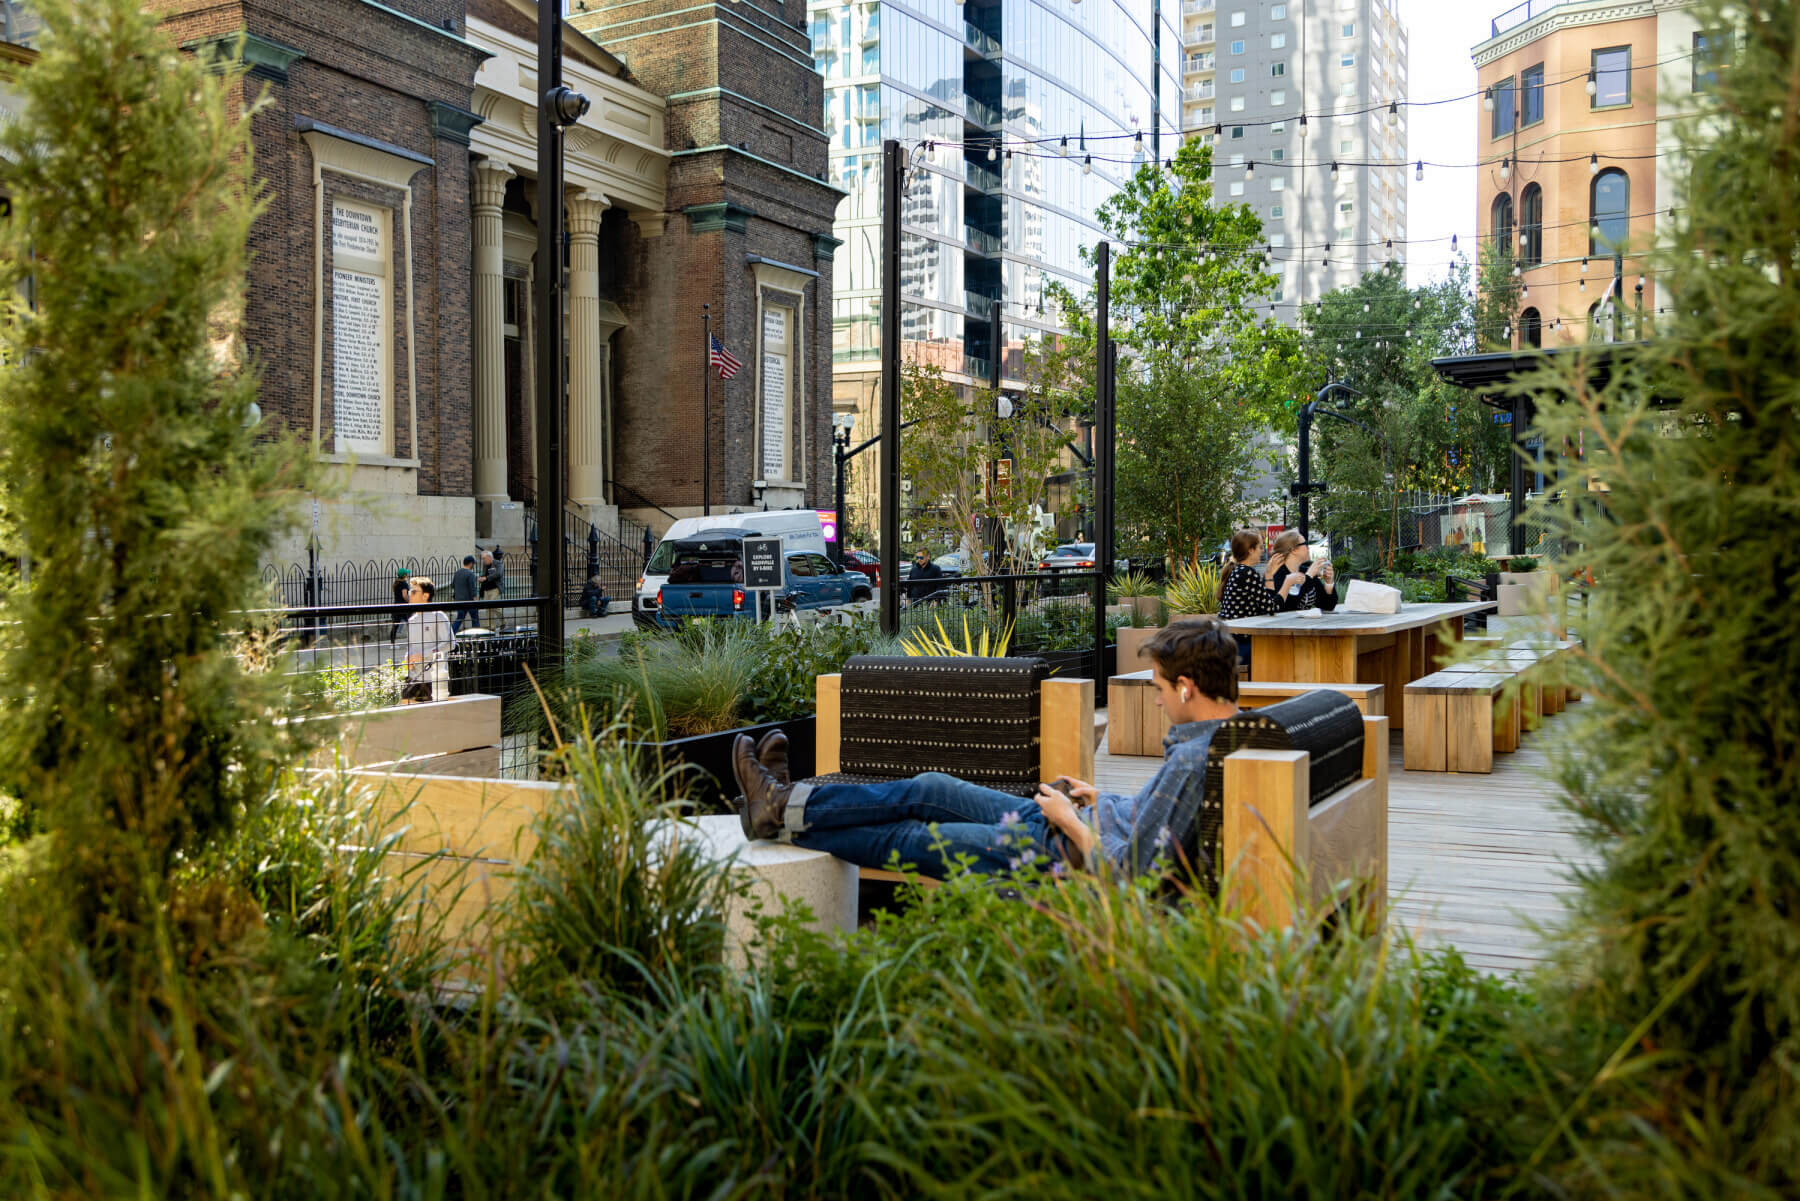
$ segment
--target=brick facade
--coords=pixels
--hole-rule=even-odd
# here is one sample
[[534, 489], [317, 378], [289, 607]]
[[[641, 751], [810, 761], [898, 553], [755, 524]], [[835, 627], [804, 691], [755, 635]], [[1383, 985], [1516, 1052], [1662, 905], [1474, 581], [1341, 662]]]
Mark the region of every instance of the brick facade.
[[823, 83], [813, 67], [803, 0], [785, 0], [779, 14], [746, 4], [719, 4], [696, 10], [683, 0], [598, 4], [592, 0], [569, 21], [623, 60], [636, 82], [669, 98], [667, 144], [675, 154], [667, 179], [669, 223], [661, 237], [644, 238], [626, 222], [609, 223], [602, 253], [616, 274], [607, 283], [632, 320], [619, 336], [616, 470], [621, 483], [669, 508], [698, 505], [703, 363], [702, 304], [711, 304], [713, 332], [746, 364], [736, 379], [710, 382], [713, 503], [718, 506], [747, 506], [756, 502], [751, 482], [762, 475], [756, 459], [757, 295], [753, 257], [817, 274], [804, 289], [803, 392], [795, 438], [805, 505], [829, 505], [831, 498], [831, 227], [841, 192], [825, 182], [828, 142], [821, 128]]

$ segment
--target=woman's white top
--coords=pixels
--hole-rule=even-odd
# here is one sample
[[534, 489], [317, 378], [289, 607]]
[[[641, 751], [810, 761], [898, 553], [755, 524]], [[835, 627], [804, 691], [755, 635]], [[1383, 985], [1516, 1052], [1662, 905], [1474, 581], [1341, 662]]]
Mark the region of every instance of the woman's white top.
[[417, 669], [409, 669], [408, 678], [430, 682], [432, 689], [432, 701], [449, 699], [448, 653], [456, 643], [449, 616], [442, 611], [421, 611], [408, 617], [407, 648], [408, 661], [416, 655], [421, 662]]

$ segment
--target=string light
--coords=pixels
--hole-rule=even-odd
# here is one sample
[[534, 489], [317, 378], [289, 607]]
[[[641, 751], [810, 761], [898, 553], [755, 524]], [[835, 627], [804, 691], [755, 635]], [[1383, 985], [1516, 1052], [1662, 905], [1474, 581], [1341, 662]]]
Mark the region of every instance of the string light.
[[1390, 102], [1387, 120], [1390, 127], [1397, 125], [1398, 119], [1398, 113], [1397, 102]]
[[1339, 178], [1339, 168], [1338, 163], [1334, 161], [1331, 165], [1330, 170], [1330, 181], [1336, 183]]
[[1600, 170], [1597, 153], [1590, 154], [1589, 168], [1590, 176], [1596, 176]]
[[1219, 144], [1222, 138], [1223, 127], [1222, 124], [1215, 124], [1212, 133], [1212, 139], [1215, 147]]
[[1255, 164], [1254, 159], [1247, 162], [1245, 173], [1245, 181], [1250, 182], [1254, 180]]
[[1059, 151], [1062, 157], [1068, 157], [1069, 151], [1069, 140], [1065, 134], [1060, 140]]
[[1495, 105], [1493, 89], [1490, 85], [1484, 90], [1483, 103], [1483, 107], [1484, 111], [1490, 112], [1494, 111]]
[[1416, 163], [1415, 176], [1415, 181], [1422, 181], [1423, 177], [1423, 164], [1421, 159]]
[[1592, 70], [1587, 74], [1585, 88], [1586, 94], [1590, 97], [1597, 95], [1597, 80], [1596, 75]]
[[1308, 116], [1304, 113], [1300, 115], [1298, 122], [1298, 131], [1299, 137], [1303, 139], [1307, 136], [1308, 130]]
[[1499, 171], [1499, 178], [1503, 183], [1508, 181], [1510, 174], [1510, 159], [1503, 157]]
[[1092, 169], [1092, 156], [1088, 155], [1083, 158], [1082, 174], [1087, 175], [1091, 173]]

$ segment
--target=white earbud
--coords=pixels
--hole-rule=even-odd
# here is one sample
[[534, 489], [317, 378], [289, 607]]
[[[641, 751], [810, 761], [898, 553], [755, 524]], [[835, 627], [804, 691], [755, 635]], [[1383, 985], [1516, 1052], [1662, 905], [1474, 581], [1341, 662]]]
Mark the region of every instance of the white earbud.
[[1186, 687], [1181, 690], [1181, 698], [1184, 702], [1189, 699], [1189, 691]]

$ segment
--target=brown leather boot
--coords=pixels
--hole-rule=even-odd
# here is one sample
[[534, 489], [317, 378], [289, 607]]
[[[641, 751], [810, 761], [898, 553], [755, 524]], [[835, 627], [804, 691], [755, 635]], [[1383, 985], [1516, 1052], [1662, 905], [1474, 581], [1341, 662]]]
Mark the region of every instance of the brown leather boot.
[[792, 784], [778, 780], [758, 761], [752, 741], [747, 735], [741, 735], [734, 741], [733, 758], [734, 775], [742, 793], [742, 807], [738, 812], [747, 838], [753, 840], [774, 839], [783, 828], [786, 803], [793, 788]]
[[755, 745], [755, 758], [781, 785], [790, 783], [787, 735], [780, 730], [773, 730], [763, 736]]

